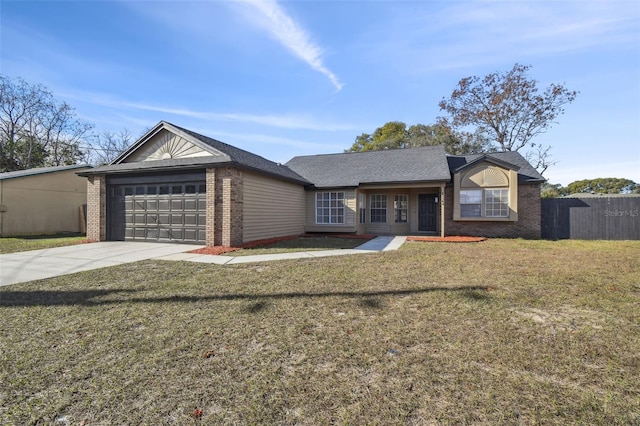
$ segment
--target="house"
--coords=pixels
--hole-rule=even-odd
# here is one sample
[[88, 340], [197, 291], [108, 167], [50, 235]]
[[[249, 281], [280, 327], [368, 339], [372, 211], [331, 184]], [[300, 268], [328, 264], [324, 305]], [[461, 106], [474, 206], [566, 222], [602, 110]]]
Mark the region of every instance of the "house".
[[261, 239], [312, 232], [386, 234], [471, 235], [540, 238], [540, 186], [544, 179], [523, 157], [514, 152], [449, 157], [441, 146], [370, 152], [333, 154], [295, 157], [283, 165], [167, 122], [160, 122], [109, 165], [83, 171], [78, 174], [87, 177], [88, 210], [87, 237], [94, 240], [126, 240], [167, 241], [214, 245], [236, 245]]
[[39, 168], [10, 172], [0, 173], [0, 237], [65, 233], [82, 233], [83, 216], [80, 209], [86, 204], [87, 185], [86, 180], [78, 176], [76, 172], [89, 169], [87, 165], [71, 165]]

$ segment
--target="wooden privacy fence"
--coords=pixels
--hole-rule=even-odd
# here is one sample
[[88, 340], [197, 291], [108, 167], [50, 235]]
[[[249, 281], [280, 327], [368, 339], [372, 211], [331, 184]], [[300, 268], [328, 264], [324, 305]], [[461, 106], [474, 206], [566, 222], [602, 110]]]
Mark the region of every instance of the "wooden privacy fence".
[[547, 239], [623, 240], [640, 240], [640, 196], [598, 196], [596, 197], [570, 198], [550, 198], [542, 199], [541, 223], [542, 238]]

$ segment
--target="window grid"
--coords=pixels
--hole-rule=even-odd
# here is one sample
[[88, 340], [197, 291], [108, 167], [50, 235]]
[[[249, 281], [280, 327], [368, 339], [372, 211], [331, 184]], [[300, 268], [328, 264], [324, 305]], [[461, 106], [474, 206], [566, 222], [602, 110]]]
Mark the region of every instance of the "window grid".
[[485, 215], [488, 217], [508, 217], [509, 213], [508, 200], [508, 190], [504, 189], [489, 189], [485, 191]]
[[382, 194], [371, 194], [370, 215], [370, 219], [371, 223], [386, 223], [387, 221], [386, 217], [387, 209], [387, 196]]
[[321, 192], [316, 194], [316, 223], [321, 224], [344, 224], [344, 192]]
[[395, 223], [408, 223], [408, 195], [395, 195], [394, 205], [395, 215]]

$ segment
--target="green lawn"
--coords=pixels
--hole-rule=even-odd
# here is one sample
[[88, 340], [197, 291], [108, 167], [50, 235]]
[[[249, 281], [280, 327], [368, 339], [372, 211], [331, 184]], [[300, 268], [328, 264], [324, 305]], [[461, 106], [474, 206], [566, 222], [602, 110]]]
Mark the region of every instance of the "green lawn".
[[148, 261], [52, 279], [0, 288], [0, 424], [203, 424], [419, 424], [556, 424], [623, 425], [640, 424], [640, 242], [533, 241], [496, 239], [470, 244], [408, 242], [396, 252], [230, 266], [161, 261]]
[[17, 252], [34, 250], [58, 247], [81, 243], [87, 240], [86, 239], [85, 235], [63, 234], [61, 235], [27, 236], [23, 237], [12, 237], [0, 238], [0, 254], [4, 254]]

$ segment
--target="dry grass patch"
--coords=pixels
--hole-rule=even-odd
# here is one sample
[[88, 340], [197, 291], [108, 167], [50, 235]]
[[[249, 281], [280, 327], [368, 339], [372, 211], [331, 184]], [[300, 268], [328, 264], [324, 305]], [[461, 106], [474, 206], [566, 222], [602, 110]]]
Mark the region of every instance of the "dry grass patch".
[[75, 235], [63, 234], [61, 235], [27, 236], [23, 237], [10, 237], [0, 238], [0, 254], [4, 254], [50, 248], [66, 246], [85, 243], [87, 238], [83, 235]]
[[418, 424], [637, 424], [640, 420], [640, 266], [638, 242], [599, 242], [491, 240], [478, 244], [406, 244], [397, 252], [224, 267], [183, 262], [148, 261], [0, 289], [0, 424]]

